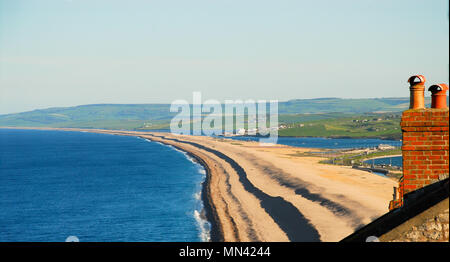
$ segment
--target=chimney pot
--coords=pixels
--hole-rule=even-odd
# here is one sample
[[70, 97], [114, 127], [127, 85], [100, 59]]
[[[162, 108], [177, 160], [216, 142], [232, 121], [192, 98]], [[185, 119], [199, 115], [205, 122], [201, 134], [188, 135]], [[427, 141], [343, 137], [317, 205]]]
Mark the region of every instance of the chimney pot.
[[447, 84], [437, 84], [439, 85], [434, 85], [430, 86], [428, 90], [431, 91], [432, 95], [432, 102], [431, 107], [434, 108], [439, 109], [443, 109], [448, 108], [447, 105], [447, 97], [446, 93], [448, 89], [449, 89]]
[[413, 75], [407, 80], [410, 84], [410, 109], [421, 109], [425, 108], [424, 93], [425, 89], [425, 85], [424, 85], [426, 81], [425, 77], [422, 75]]

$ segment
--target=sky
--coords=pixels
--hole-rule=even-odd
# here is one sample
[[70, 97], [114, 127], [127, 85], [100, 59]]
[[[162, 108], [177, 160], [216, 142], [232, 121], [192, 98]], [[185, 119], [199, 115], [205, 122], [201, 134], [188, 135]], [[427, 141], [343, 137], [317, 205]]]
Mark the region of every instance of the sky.
[[409, 97], [407, 79], [413, 74], [424, 74], [428, 85], [449, 82], [449, 17], [448, 0], [320, 0], [316, 1], [282, 0], [273, 1], [257, 0], [127, 0], [0, 0], [0, 115], [43, 108], [105, 103], [170, 103], [177, 99], [192, 101], [192, 92], [201, 91], [203, 99], [268, 99], [289, 100], [328, 97], [354, 98], [389, 97]]

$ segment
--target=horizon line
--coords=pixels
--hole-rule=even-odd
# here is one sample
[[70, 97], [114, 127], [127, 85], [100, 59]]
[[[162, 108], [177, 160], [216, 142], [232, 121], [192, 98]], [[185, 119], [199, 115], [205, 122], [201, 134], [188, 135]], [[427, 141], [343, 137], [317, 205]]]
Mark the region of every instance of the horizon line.
[[[81, 104], [70, 106], [53, 106], [42, 108], [38, 108], [30, 110], [16, 112], [6, 113], [0, 113], [0, 116], [10, 115], [43, 110], [54, 109], [58, 109], [78, 107], [86, 106], [107, 105], [171, 105], [171, 103], [94, 103], [90, 104]], [[352, 100], [375, 99], [409, 99], [409, 97], [381, 97], [359, 98], [351, 98], [329, 97], [307, 98], [298, 98], [287, 100], [277, 100], [282, 103], [285, 102], [303, 100], [320, 100], [331, 99]], [[248, 99], [224, 99], [227, 100], [234, 100], [232, 101], [240, 100], [244, 101]], [[425, 96], [425, 99], [430, 98], [430, 97]], [[271, 101], [267, 99], [259, 99], [269, 101]]]

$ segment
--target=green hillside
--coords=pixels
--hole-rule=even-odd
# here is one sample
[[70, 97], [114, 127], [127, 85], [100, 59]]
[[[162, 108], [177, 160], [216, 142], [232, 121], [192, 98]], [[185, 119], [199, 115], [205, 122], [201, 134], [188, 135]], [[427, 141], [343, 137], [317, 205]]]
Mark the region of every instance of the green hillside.
[[376, 112], [394, 112], [406, 109], [409, 105], [409, 98], [382, 98], [360, 99], [323, 98], [317, 99], [301, 99], [286, 101], [288, 102], [279, 103], [279, 112], [282, 114], [291, 114], [318, 113], [337, 112], [355, 113]]
[[0, 115], [0, 126], [38, 126], [61, 127], [105, 128], [106, 129], [133, 129], [147, 127], [160, 128], [161, 125], [165, 125], [175, 114], [169, 112], [170, 105], [165, 104], [96, 104], [94, 105], [85, 105], [73, 107], [61, 108], [52, 108], [14, 114]]
[[309, 121], [308, 118], [292, 123], [284, 122], [285, 128], [279, 130], [279, 136], [317, 137], [338, 137], [363, 138], [401, 139], [401, 132], [400, 125], [401, 113], [372, 114], [359, 114], [349, 115], [342, 117], [336, 117], [335, 114], [324, 114], [322, 119]]
[[[52, 108], [13, 114], [0, 115], [0, 126], [72, 127], [93, 128], [118, 129], [163, 129], [168, 128], [170, 121], [175, 114], [169, 112], [170, 104], [94, 104], [71, 107]], [[283, 102], [279, 102], [279, 120], [283, 123], [289, 123], [349, 117], [355, 114], [361, 114], [367, 112], [399, 112], [408, 108], [409, 98], [383, 98], [361, 99], [321, 98], [319, 99], [300, 99]], [[329, 126], [320, 127], [316, 126], [309, 132], [314, 133], [326, 132], [321, 130], [330, 130]], [[298, 132], [293, 129], [289, 131], [283, 131], [283, 134], [289, 134], [296, 135]], [[302, 129], [302, 133], [306, 132], [306, 129]]]

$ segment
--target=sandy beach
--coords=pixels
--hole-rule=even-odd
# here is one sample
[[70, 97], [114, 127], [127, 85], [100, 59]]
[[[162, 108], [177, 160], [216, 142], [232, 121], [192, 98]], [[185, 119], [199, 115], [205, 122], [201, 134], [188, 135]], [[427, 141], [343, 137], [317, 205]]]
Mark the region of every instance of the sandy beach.
[[[205, 167], [208, 172], [203, 191], [207, 219], [212, 223], [211, 240], [216, 241], [338, 241], [350, 234], [360, 227], [388, 212], [388, 202], [392, 199], [393, 187], [398, 185], [395, 180], [375, 175], [348, 167], [319, 164], [321, 158], [302, 156], [302, 152], [317, 150], [280, 145], [270, 146], [262, 146], [257, 142], [250, 142], [200, 136], [174, 135], [168, 133], [120, 131], [89, 129], [58, 129], [63, 130], [81, 131], [136, 136], [173, 146], [190, 154]], [[54, 129], [52, 128], [32, 128], [36, 129]]]

